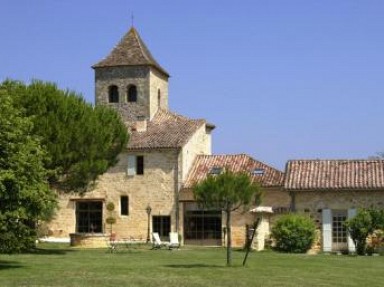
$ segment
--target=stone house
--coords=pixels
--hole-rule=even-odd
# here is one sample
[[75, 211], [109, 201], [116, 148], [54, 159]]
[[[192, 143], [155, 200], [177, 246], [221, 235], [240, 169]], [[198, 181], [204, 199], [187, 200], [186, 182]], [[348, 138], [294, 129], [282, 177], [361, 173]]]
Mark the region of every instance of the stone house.
[[[91, 247], [105, 244], [105, 236], [115, 232], [118, 237], [148, 241], [152, 232], [158, 232], [162, 239], [168, 240], [169, 232], [179, 232], [184, 244], [215, 245], [225, 245], [225, 219], [222, 212], [201, 210], [194, 201], [191, 189], [193, 183], [202, 180], [209, 174], [218, 173], [224, 168], [249, 173], [254, 181], [262, 186], [264, 193], [262, 207], [254, 207], [251, 212], [238, 212], [234, 214], [232, 230], [233, 246], [245, 245], [249, 225], [258, 217], [262, 217], [255, 248], [262, 249], [270, 231], [270, 227], [279, 215], [293, 210], [306, 213], [314, 219], [322, 233], [317, 247], [325, 251], [354, 249], [341, 223], [356, 213], [356, 208], [373, 206], [383, 208], [384, 200], [384, 162], [379, 160], [343, 161], [298, 160], [288, 162], [284, 173], [243, 154], [237, 155], [211, 155], [211, 134], [215, 126], [202, 119], [190, 119], [170, 111], [168, 105], [168, 73], [154, 58], [133, 26], [112, 50], [108, 56], [93, 66], [95, 73], [95, 105], [109, 105], [120, 113], [130, 132], [130, 140], [124, 151], [120, 154], [118, 163], [98, 179], [95, 189], [81, 196], [77, 194], [59, 194], [59, 209], [55, 217], [47, 226], [47, 235], [58, 237], [70, 237], [74, 244], [84, 243]], [[116, 222], [112, 225], [106, 223], [107, 217], [114, 217]], [[106, 209], [110, 202], [116, 207], [112, 212]]]
[[[60, 208], [55, 218], [48, 224], [49, 234], [66, 237], [70, 234], [90, 234], [93, 238], [110, 232], [110, 227], [105, 222], [106, 217], [113, 216], [117, 222], [112, 226], [113, 230], [119, 237], [141, 239], [147, 239], [151, 231], [159, 232], [161, 237], [166, 238], [170, 231], [178, 231], [180, 226], [178, 196], [180, 188], [197, 154], [211, 154], [211, 133], [215, 126], [201, 119], [189, 119], [168, 110], [168, 81], [169, 75], [155, 60], [133, 26], [106, 58], [93, 66], [95, 73], [95, 83], [96, 105], [108, 105], [114, 108], [120, 113], [130, 132], [130, 140], [128, 146], [119, 156], [119, 163], [100, 177], [94, 190], [82, 196], [74, 194], [60, 194]], [[111, 201], [115, 206], [114, 212], [108, 212], [105, 207]]]
[[384, 209], [384, 160], [292, 160], [287, 163], [285, 172], [284, 189], [291, 196], [291, 207], [293, 211], [308, 214], [316, 223], [320, 231], [320, 236], [317, 249], [325, 252], [336, 251], [355, 251], [355, 247], [343, 223], [345, 220], [354, 216], [359, 208], [371, 208]]
[[[99, 178], [95, 189], [82, 196], [75, 194], [60, 194], [59, 210], [55, 218], [49, 224], [49, 235], [63, 237], [80, 235], [91, 246], [102, 244], [103, 238], [112, 231], [120, 238], [130, 238], [148, 240], [152, 232], [158, 232], [163, 239], [167, 239], [170, 230], [178, 232], [187, 244], [222, 245], [225, 239], [223, 233], [224, 219], [221, 212], [199, 210], [193, 201], [190, 189], [192, 182], [215, 168], [229, 167], [235, 171], [246, 171], [268, 191], [269, 204], [280, 204], [285, 210], [289, 204], [289, 197], [278, 188], [282, 186], [283, 173], [245, 155], [235, 155], [211, 156], [211, 132], [215, 127], [202, 119], [193, 120], [169, 111], [168, 104], [168, 81], [169, 75], [155, 60], [135, 29], [131, 28], [128, 32], [106, 58], [94, 65], [96, 105], [110, 105], [120, 113], [130, 132], [130, 140], [126, 148], [119, 156], [119, 163]], [[234, 220], [234, 246], [243, 246], [246, 239], [246, 225], [254, 219], [254, 214], [237, 214]], [[104, 221], [112, 215], [117, 221], [111, 226]], [[116, 208], [111, 213], [105, 208], [110, 201]], [[201, 229], [191, 229], [192, 224]]]

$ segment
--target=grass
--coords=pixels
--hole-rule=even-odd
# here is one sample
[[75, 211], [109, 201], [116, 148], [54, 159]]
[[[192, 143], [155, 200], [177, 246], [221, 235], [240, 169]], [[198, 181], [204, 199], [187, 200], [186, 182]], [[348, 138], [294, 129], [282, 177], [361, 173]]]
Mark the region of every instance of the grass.
[[0, 255], [0, 286], [133, 286], [157, 287], [164, 286], [199, 286], [203, 287], [212, 286], [230, 287], [255, 286], [382, 286], [384, 279], [384, 256], [372, 257], [343, 256], [331, 255], [296, 255], [271, 252], [253, 252], [249, 255], [246, 267], [241, 266], [245, 253], [241, 251], [233, 251], [233, 267], [225, 267], [225, 248], [193, 248], [185, 247], [177, 251], [159, 250], [151, 250], [146, 246], [138, 248], [124, 249], [112, 254], [102, 249], [87, 250], [73, 249], [54, 244], [44, 244], [35, 254]]

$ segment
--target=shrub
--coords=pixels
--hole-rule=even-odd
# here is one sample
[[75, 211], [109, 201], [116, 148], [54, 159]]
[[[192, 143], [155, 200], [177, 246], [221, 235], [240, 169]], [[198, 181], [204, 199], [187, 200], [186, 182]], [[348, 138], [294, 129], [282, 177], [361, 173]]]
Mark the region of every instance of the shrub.
[[310, 249], [315, 239], [315, 231], [316, 229], [315, 224], [312, 219], [307, 216], [296, 214], [288, 214], [281, 217], [276, 223], [272, 229], [272, 236], [275, 240], [276, 244], [275, 248], [280, 251], [286, 252], [297, 253], [304, 253]]
[[367, 240], [368, 236], [373, 234], [377, 230], [382, 230], [384, 227], [384, 210], [368, 209], [362, 209], [358, 211], [356, 216], [346, 221], [345, 224], [352, 239], [356, 247], [356, 251], [358, 255], [364, 255], [368, 252], [369, 253], [373, 253], [371, 246], [367, 249]]

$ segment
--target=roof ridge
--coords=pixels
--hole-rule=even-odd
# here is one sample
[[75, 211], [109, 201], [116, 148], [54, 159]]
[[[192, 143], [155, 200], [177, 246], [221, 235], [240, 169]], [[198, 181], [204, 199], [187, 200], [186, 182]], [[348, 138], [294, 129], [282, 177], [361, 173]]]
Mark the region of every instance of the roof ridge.
[[292, 162], [369, 162], [373, 161], [380, 162], [384, 162], [384, 157], [383, 159], [379, 158], [375, 159], [296, 159], [288, 160], [287, 163]]
[[158, 113], [162, 113], [166, 115], [172, 116], [178, 118], [189, 121], [194, 121], [199, 122], [197, 121], [202, 121], [206, 122], [206, 120], [204, 119], [193, 119], [183, 115], [177, 113], [169, 110], [164, 110], [166, 109], [159, 108], [154, 117], [152, 118], [155, 118]]
[[252, 157], [247, 154], [243, 153], [238, 153], [240, 154], [219, 154], [203, 155], [200, 156], [243, 156]]
[[272, 166], [254, 158], [254, 157], [248, 154], [244, 153], [239, 153], [237, 154], [220, 154], [202, 155], [196, 155], [199, 157], [244, 157], [256, 163], [261, 165], [275, 170], [281, 173], [285, 173], [284, 172]]

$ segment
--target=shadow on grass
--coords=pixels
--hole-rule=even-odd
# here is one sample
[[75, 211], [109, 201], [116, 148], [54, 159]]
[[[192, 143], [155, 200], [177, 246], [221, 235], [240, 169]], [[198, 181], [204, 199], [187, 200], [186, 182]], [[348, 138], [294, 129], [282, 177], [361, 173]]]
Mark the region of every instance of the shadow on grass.
[[0, 260], [0, 271], [2, 270], [9, 269], [20, 268], [24, 266], [19, 263], [20, 262], [12, 261], [8, 261]]
[[214, 265], [206, 264], [172, 264], [170, 265], [165, 265], [165, 267], [174, 268], [178, 268], [182, 269], [182, 268], [186, 269], [195, 268], [222, 268], [223, 266]]
[[60, 249], [52, 248], [53, 249], [47, 248], [37, 248], [27, 252], [25, 252], [25, 254], [42, 255], [63, 255], [69, 252], [73, 252], [77, 250], [64, 249]]

